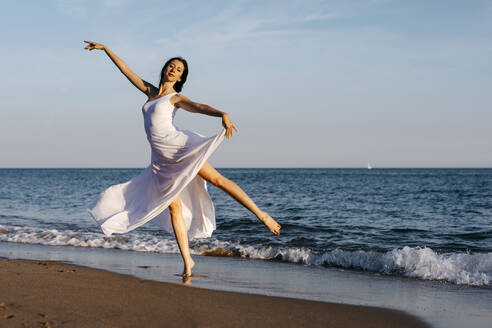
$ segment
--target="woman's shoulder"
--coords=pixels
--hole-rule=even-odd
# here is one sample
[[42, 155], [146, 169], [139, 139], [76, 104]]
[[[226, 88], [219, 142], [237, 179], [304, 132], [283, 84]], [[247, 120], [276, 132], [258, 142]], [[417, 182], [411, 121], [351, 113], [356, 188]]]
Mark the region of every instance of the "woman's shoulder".
[[170, 103], [174, 106], [181, 101], [186, 100], [184, 101], [189, 100], [188, 98], [179, 93], [174, 93], [169, 99]]
[[148, 89], [146, 93], [146, 94], [149, 99], [153, 99], [157, 97], [158, 97], [159, 91], [160, 90], [156, 87], [152, 85], [149, 85]]

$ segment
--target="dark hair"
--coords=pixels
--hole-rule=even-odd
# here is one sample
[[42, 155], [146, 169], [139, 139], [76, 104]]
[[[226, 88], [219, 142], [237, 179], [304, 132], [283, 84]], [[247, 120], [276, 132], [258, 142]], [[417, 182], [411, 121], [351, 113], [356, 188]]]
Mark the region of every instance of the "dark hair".
[[184, 69], [181, 76], [181, 81], [177, 81], [174, 85], [174, 89], [177, 93], [181, 91], [183, 86], [187, 79], [188, 73], [188, 65], [185, 59], [181, 57], [174, 57], [170, 59], [164, 64], [164, 65], [161, 71], [159, 87], [162, 85], [165, 72], [168, 65], [174, 60], [178, 60], [182, 62], [184, 67]]

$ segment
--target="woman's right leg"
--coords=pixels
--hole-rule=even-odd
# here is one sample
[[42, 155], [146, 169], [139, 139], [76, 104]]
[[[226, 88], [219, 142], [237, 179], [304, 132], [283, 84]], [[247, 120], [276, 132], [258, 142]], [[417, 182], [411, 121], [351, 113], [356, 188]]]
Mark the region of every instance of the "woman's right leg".
[[182, 206], [181, 201], [178, 195], [169, 206], [169, 208], [172, 224], [177, 242], [184, 262], [183, 276], [187, 277], [191, 276], [191, 270], [195, 264], [191, 257], [189, 249], [187, 230], [182, 213]]
[[249, 196], [235, 183], [222, 175], [210, 165], [207, 160], [203, 165], [198, 174], [204, 179], [220, 188], [253, 213], [275, 235], [279, 235], [281, 227], [269, 214], [261, 210]]

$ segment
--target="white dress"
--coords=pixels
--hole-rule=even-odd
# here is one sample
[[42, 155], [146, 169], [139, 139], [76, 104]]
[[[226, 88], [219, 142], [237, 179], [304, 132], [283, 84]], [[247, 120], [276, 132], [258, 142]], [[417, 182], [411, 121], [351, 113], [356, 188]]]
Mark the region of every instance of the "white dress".
[[138, 227], [151, 220], [169, 232], [174, 233], [168, 208], [171, 202], [179, 195], [182, 203], [183, 215], [190, 239], [197, 237], [210, 237], [216, 227], [214, 206], [207, 191], [206, 182], [197, 174], [201, 167], [225, 137], [225, 129], [214, 137], [204, 137], [196, 133], [186, 130], [181, 130], [173, 125], [174, 116], [177, 110], [170, 102], [170, 98], [177, 93], [173, 93], [145, 103], [142, 108], [145, 129], [151, 148], [151, 164], [137, 176], [125, 183], [112, 186], [100, 193], [90, 207], [89, 212], [100, 226], [105, 235], [110, 236], [114, 233], [126, 233]]

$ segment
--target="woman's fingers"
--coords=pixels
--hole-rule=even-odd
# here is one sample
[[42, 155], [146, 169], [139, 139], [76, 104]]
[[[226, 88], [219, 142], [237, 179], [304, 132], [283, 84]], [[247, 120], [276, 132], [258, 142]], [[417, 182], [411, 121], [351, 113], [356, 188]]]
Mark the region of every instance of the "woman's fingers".
[[233, 136], [233, 131], [236, 130], [234, 131], [238, 132], [237, 128], [232, 124], [231, 126], [227, 126], [226, 129], [226, 138], [228, 139]]
[[96, 42], [85, 40], [83, 41], [89, 44], [83, 49], [93, 50], [96, 49], [103, 49], [104, 47], [103, 45]]
[[96, 46], [92, 43], [88, 41], [85, 41], [83, 42], [90, 43], [84, 47], [84, 49], [91, 50], [93, 50], [95, 47]]
[[226, 130], [225, 137], [228, 139], [233, 136], [234, 130], [235, 130], [237, 134], [238, 130], [235, 126], [230, 119], [228, 115], [224, 115], [222, 124]]

